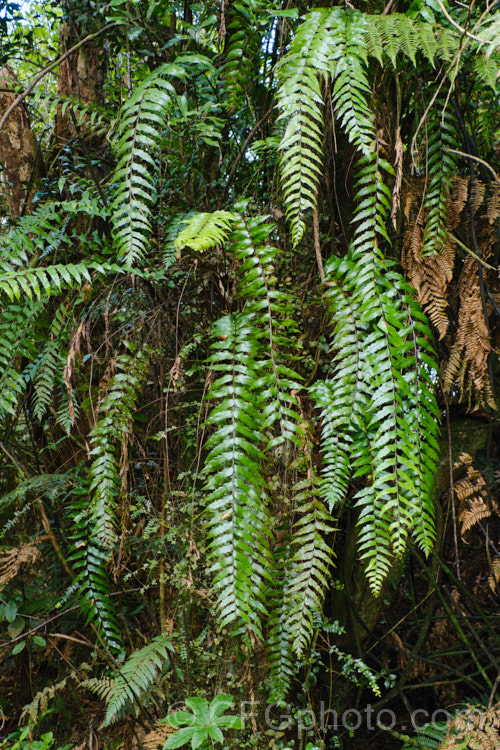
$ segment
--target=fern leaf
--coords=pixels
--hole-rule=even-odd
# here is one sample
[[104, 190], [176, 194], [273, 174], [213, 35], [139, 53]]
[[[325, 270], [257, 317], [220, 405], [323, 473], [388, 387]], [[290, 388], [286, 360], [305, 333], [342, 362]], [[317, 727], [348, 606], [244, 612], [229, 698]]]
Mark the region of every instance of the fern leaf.
[[269, 549], [270, 520], [266, 506], [267, 487], [260, 465], [264, 457], [259, 445], [264, 441], [260, 426], [259, 370], [256, 361], [260, 352], [260, 330], [256, 327], [252, 316], [238, 314], [220, 319], [215, 325], [213, 334], [220, 339], [214, 345], [210, 360], [211, 366], [220, 376], [211, 387], [210, 396], [221, 400], [212, 411], [207, 421], [217, 429], [208, 442], [210, 450], [206, 463], [210, 536], [210, 550], [220, 622], [222, 626], [236, 621], [245, 622], [256, 634], [261, 632], [260, 617], [265, 614], [264, 595], [264, 580], [269, 577], [270, 556]]
[[[284, 58], [279, 70], [280, 78], [280, 88], [278, 92], [278, 104], [282, 111], [279, 119], [286, 119], [287, 123], [280, 147], [282, 154], [280, 165], [284, 199], [287, 210], [287, 217], [291, 223], [292, 238], [294, 245], [301, 239], [305, 228], [304, 212], [315, 207], [318, 181], [322, 171], [323, 103], [318, 75], [328, 75], [336, 40], [333, 32], [338, 15], [338, 10], [319, 9], [310, 13], [300, 27], [292, 43], [290, 50]], [[340, 31], [337, 35], [340, 42]]]
[[440, 99], [436, 102], [436, 107], [430, 114], [427, 123], [428, 136], [427, 151], [427, 169], [430, 179], [424, 202], [424, 207], [427, 217], [424, 235], [424, 246], [422, 251], [423, 255], [436, 253], [447, 244], [447, 210], [449, 191], [452, 177], [457, 173], [456, 156], [445, 149], [455, 148], [456, 138], [455, 123], [451, 113], [444, 109], [445, 105], [444, 100]]
[[156, 636], [149, 644], [131, 654], [121, 668], [117, 676], [106, 689], [105, 696], [106, 704], [106, 714], [101, 726], [105, 727], [130, 714], [132, 710], [138, 710], [145, 695], [158, 674], [169, 662], [168, 652], [172, 649], [170, 638], [163, 636]]
[[218, 244], [222, 244], [225, 240], [235, 219], [235, 215], [226, 211], [217, 211], [212, 213], [199, 213], [184, 221], [187, 225], [178, 235], [175, 244], [178, 251], [187, 246], [196, 251], [201, 252], [205, 251]]
[[291, 564], [289, 597], [293, 603], [289, 616], [290, 621], [289, 626], [293, 640], [292, 649], [301, 658], [310, 642], [314, 628], [314, 619], [321, 615], [324, 595], [328, 587], [328, 576], [333, 554], [332, 547], [325, 542], [325, 537], [334, 531], [332, 518], [318, 497], [318, 481], [314, 476], [295, 485], [297, 509], [301, 516], [294, 526], [292, 543], [293, 553]]
[[165, 64], [153, 71], [135, 90], [130, 98], [122, 107], [121, 120], [115, 140], [115, 150], [118, 160], [113, 177], [116, 186], [112, 209], [112, 219], [114, 230], [114, 244], [117, 256], [127, 267], [131, 267], [145, 256], [151, 231], [151, 208], [156, 198], [155, 185], [156, 163], [153, 153], [158, 143], [165, 121], [166, 113], [175, 94], [173, 87], [165, 78], [169, 75], [183, 73], [178, 67]]

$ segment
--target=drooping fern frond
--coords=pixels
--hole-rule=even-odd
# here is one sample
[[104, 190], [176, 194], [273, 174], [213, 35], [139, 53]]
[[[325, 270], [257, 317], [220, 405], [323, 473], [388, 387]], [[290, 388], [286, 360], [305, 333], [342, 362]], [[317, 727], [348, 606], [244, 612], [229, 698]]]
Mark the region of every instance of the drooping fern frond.
[[149, 364], [149, 355], [146, 348], [137, 352], [129, 345], [130, 353], [119, 355], [115, 363], [116, 373], [109, 381], [99, 408], [99, 420], [90, 435], [92, 463], [90, 470], [90, 482], [89, 491], [92, 495], [91, 501], [81, 501], [74, 515], [73, 551], [71, 562], [76, 572], [85, 611], [89, 620], [95, 620], [107, 644], [114, 649], [118, 648], [119, 634], [109, 594], [109, 580], [108, 565], [116, 538], [114, 512], [123, 480], [118, 455], [118, 446], [126, 444], [130, 438], [133, 415]]
[[232, 111], [245, 102], [246, 93], [252, 86], [258, 71], [259, 51], [261, 36], [264, 31], [266, 21], [270, 21], [269, 16], [263, 12], [263, 8], [259, 0], [242, 0], [229, 6], [228, 5], [227, 40], [223, 53], [224, 57], [223, 74], [226, 92], [225, 101], [229, 110]]
[[311, 477], [295, 485], [297, 509], [300, 516], [293, 531], [289, 596], [292, 603], [289, 614], [290, 621], [289, 628], [293, 639], [292, 647], [297, 656], [301, 657], [309, 645], [313, 633], [314, 617], [320, 618], [324, 595], [328, 587], [328, 577], [333, 555], [332, 547], [324, 539], [334, 531], [332, 518], [319, 498], [319, 483], [312, 472]]
[[37, 302], [27, 300], [23, 304], [7, 303], [3, 307], [0, 319], [0, 414], [14, 413], [14, 407], [20, 395], [24, 392], [26, 385], [26, 379], [18, 369], [18, 358], [23, 357], [31, 358], [35, 356], [36, 352], [31, 336], [32, 326], [41, 308]]
[[245, 311], [221, 318], [215, 325], [213, 351], [209, 361], [212, 369], [221, 374], [210, 389], [209, 397], [218, 400], [206, 423], [217, 428], [207, 443], [210, 449], [205, 468], [211, 544], [210, 548], [215, 576], [214, 586], [218, 593], [219, 619], [222, 625], [240, 620], [260, 634], [260, 620], [265, 611], [265, 583], [269, 576], [270, 561], [269, 540], [271, 527], [267, 506], [267, 488], [264, 471], [268, 451], [286, 451], [288, 443], [299, 442], [300, 421], [293, 392], [299, 388], [296, 376], [288, 365], [294, 345], [290, 311], [292, 304], [290, 296], [275, 289], [274, 265], [278, 250], [268, 242], [273, 225], [265, 222], [267, 218], [217, 212], [192, 218], [177, 240], [177, 247], [188, 245], [196, 250], [218, 244], [227, 236], [226, 247], [238, 262], [239, 296], [245, 303]]
[[94, 495], [90, 508], [90, 517], [96, 538], [100, 539], [106, 547], [111, 548], [114, 542], [114, 509], [120, 485], [120, 468], [117, 457], [117, 446], [130, 437], [132, 426], [132, 419], [149, 365], [148, 351], [144, 349], [136, 352], [132, 347], [130, 353], [119, 355], [115, 361], [116, 373], [107, 384], [106, 392], [99, 408], [100, 419], [90, 435], [93, 463], [90, 471], [91, 485]]
[[340, 42], [340, 31], [334, 37], [335, 22], [338, 10], [328, 11], [321, 9], [310, 13], [299, 28], [290, 49], [279, 67], [280, 87], [278, 94], [278, 104], [282, 112], [279, 119], [286, 119], [287, 123], [280, 147], [282, 154], [280, 166], [284, 200], [287, 210], [287, 217], [291, 223], [292, 238], [294, 245], [301, 239], [305, 228], [304, 212], [315, 207], [318, 182], [322, 171], [323, 101], [318, 74], [325, 76], [329, 73], [335, 43]]
[[405, 55], [414, 65], [418, 50], [434, 64], [436, 55], [447, 61], [459, 47], [459, 38], [447, 30], [422, 21], [411, 20], [403, 14], [371, 15], [354, 10], [320, 8], [307, 13], [279, 67], [278, 105], [281, 110], [280, 118], [287, 122], [280, 146], [282, 154], [280, 166], [287, 217], [291, 221], [292, 240], [295, 245], [304, 233], [304, 212], [315, 208], [317, 188], [322, 169], [323, 112], [322, 79], [333, 80], [332, 105], [345, 133], [363, 156], [368, 157], [374, 148], [375, 126], [371, 96], [372, 89], [368, 75], [368, 55], [382, 61], [387, 56], [395, 66], [397, 55]]
[[166, 79], [169, 75], [180, 75], [183, 71], [177, 66], [163, 64], [152, 72], [134, 91], [131, 97], [122, 107], [121, 119], [115, 140], [115, 150], [118, 160], [113, 177], [116, 186], [112, 207], [112, 219], [114, 230], [114, 244], [117, 256], [129, 268], [144, 257], [151, 232], [151, 208], [156, 198], [155, 177], [157, 170], [154, 152], [165, 124], [165, 117], [169, 106], [176, 94], [172, 86]]
[[212, 411], [207, 422], [217, 428], [207, 443], [211, 450], [206, 461], [207, 508], [210, 520], [210, 551], [213, 562], [211, 570], [215, 573], [214, 587], [218, 597], [219, 620], [222, 626], [235, 621], [244, 621], [256, 634], [261, 632], [260, 619], [265, 612], [264, 600], [264, 581], [269, 575], [269, 536], [271, 524], [267, 508], [267, 486], [262, 470], [264, 437], [261, 431], [261, 396], [259, 392], [259, 363], [261, 330], [256, 326], [252, 316], [237, 314], [222, 318], [214, 325], [214, 335], [220, 339], [213, 344], [213, 352], [210, 358], [211, 367], [220, 375], [211, 388], [210, 397], [220, 399], [220, 403]]
[[[437, 465], [437, 410], [429, 368], [435, 367], [428, 324], [402, 278], [383, 257], [378, 246], [378, 237], [386, 238], [384, 219], [389, 209], [389, 199], [381, 171], [382, 162], [374, 156], [363, 162], [358, 183], [361, 201], [355, 213], [356, 229], [351, 251], [343, 261], [333, 259], [327, 266], [327, 294], [333, 299], [332, 318], [335, 332], [332, 340], [333, 376], [311, 390], [323, 413], [323, 440], [324, 462], [322, 495], [333, 505], [343, 502], [352, 464], [357, 476], [367, 476], [366, 486], [357, 492], [355, 498], [359, 513], [359, 550], [366, 565], [366, 574], [374, 591], [378, 591], [389, 568], [392, 554], [402, 555], [410, 531], [426, 552], [431, 551], [434, 535], [432, 494], [434, 469]], [[344, 362], [343, 336], [347, 336], [347, 355]]]
[[57, 375], [63, 372], [65, 361], [61, 345], [61, 338], [64, 334], [68, 323], [68, 311], [66, 303], [63, 303], [56, 312], [51, 324], [48, 339], [42, 351], [34, 364], [35, 374], [33, 381], [34, 388], [33, 405], [33, 412], [34, 418], [40, 420], [44, 415], [50, 402], [54, 386], [58, 379]]
[[116, 677], [103, 683], [101, 680], [89, 679], [82, 682], [81, 686], [92, 690], [105, 699], [106, 703], [106, 713], [101, 727], [105, 727], [128, 715], [139, 712], [140, 706], [157, 675], [169, 664], [168, 652], [173, 649], [169, 637], [159, 635], [153, 638], [151, 642], [142, 648], [134, 652], [129, 656]]
[[293, 604], [290, 595], [291, 567], [291, 539], [289, 523], [287, 522], [277, 529], [277, 543], [273, 553], [273, 575], [270, 583], [268, 597], [270, 615], [267, 642], [269, 661], [269, 668], [270, 690], [269, 700], [284, 703], [289, 692], [294, 674], [296, 657], [292, 649], [293, 634], [290, 619], [290, 611]]
[[456, 149], [456, 141], [455, 122], [453, 116], [445, 107], [444, 99], [438, 99], [435, 106], [431, 111], [426, 124], [427, 130], [427, 145], [426, 168], [429, 182], [424, 201], [424, 209], [427, 219], [424, 235], [423, 255], [436, 253], [447, 244], [447, 207], [452, 177], [456, 174], [457, 168], [456, 164], [457, 160], [456, 156], [447, 149]]

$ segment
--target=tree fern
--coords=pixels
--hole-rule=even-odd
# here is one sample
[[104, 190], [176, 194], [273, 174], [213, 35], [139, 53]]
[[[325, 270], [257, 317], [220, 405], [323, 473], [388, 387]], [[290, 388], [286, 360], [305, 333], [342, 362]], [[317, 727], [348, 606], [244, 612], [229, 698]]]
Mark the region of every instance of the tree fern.
[[155, 184], [156, 164], [154, 152], [164, 126], [166, 113], [175, 95], [173, 87], [165, 78], [169, 75], [183, 73], [178, 66], [162, 65], [150, 74], [134, 91], [131, 97], [122, 107], [120, 123], [115, 140], [115, 150], [118, 160], [113, 177], [116, 188], [112, 208], [112, 218], [114, 230], [114, 244], [117, 255], [126, 266], [130, 267], [142, 259], [146, 251], [151, 231], [150, 217], [152, 205], [155, 199]]

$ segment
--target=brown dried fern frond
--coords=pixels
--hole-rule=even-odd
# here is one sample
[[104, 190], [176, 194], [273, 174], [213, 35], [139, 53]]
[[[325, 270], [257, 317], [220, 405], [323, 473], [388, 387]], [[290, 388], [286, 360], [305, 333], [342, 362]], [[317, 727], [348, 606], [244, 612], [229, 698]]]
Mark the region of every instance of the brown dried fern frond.
[[458, 288], [460, 304], [457, 333], [444, 374], [444, 387], [450, 394], [457, 385], [461, 398], [468, 401], [469, 409], [474, 405], [481, 407], [486, 405], [496, 409], [492, 393], [488, 370], [488, 357], [492, 349], [490, 337], [484, 314], [478, 275], [477, 262], [473, 257], [466, 257]]
[[494, 183], [491, 188], [491, 193], [487, 200], [487, 217], [490, 225], [496, 223], [500, 217], [500, 183]]
[[163, 724], [157, 723], [153, 729], [146, 735], [142, 741], [145, 750], [159, 750], [163, 747], [169, 736], [177, 730], [177, 728], [169, 724]]
[[471, 457], [467, 454], [461, 454], [458, 461], [453, 465], [455, 470], [465, 465], [467, 469], [466, 476], [454, 482], [454, 492], [456, 497], [459, 502], [459, 508], [458, 517], [461, 524], [461, 536], [464, 537], [464, 534], [480, 521], [491, 516], [493, 511], [497, 511], [497, 504], [493, 501], [489, 501], [486, 481], [482, 473], [474, 468]]
[[453, 750], [466, 747], [472, 750], [498, 750], [500, 743], [500, 702], [489, 708], [470, 705], [450, 721], [445, 739], [437, 750]]
[[469, 193], [471, 209], [473, 215], [475, 214], [480, 206], [483, 202], [486, 190], [486, 184], [475, 178], [470, 182], [470, 189]]
[[446, 246], [442, 247], [439, 254], [431, 256], [424, 256], [422, 252], [424, 241], [424, 233], [423, 218], [420, 213], [413, 225], [408, 228], [403, 241], [402, 263], [410, 282], [417, 292], [417, 299], [437, 330], [441, 339], [445, 336], [449, 323], [447, 312], [448, 304], [448, 288], [453, 276], [453, 271], [455, 260], [455, 243], [449, 242]]
[[493, 559], [491, 563], [491, 567], [490, 574], [488, 579], [489, 585], [492, 591], [496, 593], [498, 583], [500, 582], [500, 558], [496, 557], [498, 558]]
[[20, 547], [14, 547], [8, 550], [3, 550], [0, 554], [0, 592], [13, 580], [17, 577], [22, 569], [30, 568], [38, 562], [42, 556], [37, 544], [48, 538], [44, 536], [27, 543]]

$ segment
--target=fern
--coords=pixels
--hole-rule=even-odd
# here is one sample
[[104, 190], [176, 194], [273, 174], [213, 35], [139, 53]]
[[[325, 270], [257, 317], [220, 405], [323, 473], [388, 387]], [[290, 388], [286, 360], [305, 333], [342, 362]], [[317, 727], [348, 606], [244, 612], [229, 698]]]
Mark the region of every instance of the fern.
[[114, 244], [117, 256], [127, 267], [131, 267], [145, 256], [151, 229], [150, 217], [152, 205], [155, 199], [155, 184], [156, 164], [153, 152], [156, 148], [164, 126], [166, 114], [175, 94], [173, 87], [165, 78], [170, 75], [182, 74], [182, 70], [177, 66], [164, 64], [153, 71], [135, 90], [130, 98], [122, 107], [120, 123], [115, 140], [115, 150], [118, 160], [113, 177], [116, 186], [112, 208], [112, 219], [114, 230]]
[[251, 316], [240, 314], [223, 318], [216, 323], [213, 334], [223, 340], [214, 344], [210, 362], [212, 369], [222, 374], [211, 387], [210, 397], [221, 399], [221, 403], [213, 409], [207, 421], [218, 428], [207, 443], [211, 449], [206, 462], [207, 507], [210, 518], [211, 557], [214, 561], [211, 569], [215, 574], [214, 587], [218, 594], [219, 619], [222, 626], [239, 619], [260, 635], [260, 618], [264, 613], [264, 579], [269, 576], [269, 544], [270, 520], [266, 506], [267, 487], [261, 467], [264, 456], [259, 445], [265, 441], [260, 428], [262, 403], [259, 391], [259, 374], [258, 356], [261, 350], [260, 340], [261, 332], [255, 325]]
[[428, 367], [435, 367], [427, 322], [411, 295], [411, 289], [381, 256], [376, 237], [385, 234], [384, 218], [389, 204], [380, 169], [381, 162], [373, 157], [361, 169], [359, 194], [362, 199], [355, 214], [357, 225], [351, 253], [342, 261], [333, 259], [327, 267], [327, 299], [332, 301], [334, 336], [332, 340], [333, 376], [311, 390], [323, 413], [323, 450], [325, 463], [322, 494], [332, 508], [342, 502], [350, 479], [352, 462], [357, 476], [368, 476], [367, 485], [356, 493], [360, 531], [358, 548], [366, 565], [367, 576], [374, 591], [378, 591], [389, 569], [391, 554], [401, 555], [405, 549], [408, 532], [412, 530], [417, 541], [427, 553], [431, 550], [434, 537], [432, 494], [434, 471], [437, 465], [437, 409]]
[[226, 91], [225, 101], [229, 110], [231, 111], [244, 104], [248, 89], [252, 88], [258, 69], [260, 39], [269, 18], [262, 19], [262, 7], [259, 0], [242, 0], [229, 6], [229, 23], [227, 27], [228, 39], [224, 53], [224, 60], [223, 73]]
[[280, 87], [278, 93], [278, 105], [282, 111], [280, 119], [286, 118], [287, 122], [280, 146], [282, 153], [280, 167], [284, 201], [287, 208], [287, 217], [291, 223], [292, 239], [295, 245], [301, 238], [305, 229], [304, 212], [315, 207], [318, 182], [322, 171], [323, 103], [318, 75], [326, 76], [330, 70], [332, 50], [341, 37], [332, 35], [332, 24], [338, 11], [317, 10], [310, 13], [305, 21], [299, 28], [288, 53], [283, 59], [279, 72]]
[[56, 312], [50, 328], [48, 340], [34, 365], [35, 373], [34, 380], [33, 415], [35, 419], [41, 420], [45, 413], [50, 402], [54, 385], [57, 380], [57, 375], [62, 372], [65, 362], [61, 349], [61, 338], [66, 333], [68, 312], [67, 306], [64, 302]]
[[332, 548], [325, 542], [325, 537], [333, 532], [333, 525], [331, 517], [318, 497], [319, 491], [313, 474], [310, 478], [298, 483], [294, 488], [297, 493], [295, 497], [300, 518], [295, 524], [292, 544], [293, 554], [290, 562], [291, 566], [289, 596], [292, 603], [289, 614], [290, 622], [289, 627], [293, 637], [292, 647], [297, 656], [301, 657], [309, 645], [313, 630], [314, 619], [321, 615], [324, 594], [328, 587], [328, 575], [332, 560]]
[[454, 120], [451, 114], [445, 107], [444, 100], [438, 99], [429, 116], [426, 127], [428, 132], [427, 147], [426, 170], [430, 176], [429, 183], [424, 202], [424, 208], [427, 218], [424, 234], [423, 254], [432, 254], [438, 251], [447, 244], [447, 206], [451, 180], [457, 171], [456, 156], [445, 149], [455, 148], [456, 137]]
[[404, 54], [413, 64], [419, 49], [433, 64], [436, 54], [447, 60], [458, 49], [459, 39], [442, 28], [434, 30], [431, 24], [411, 20], [402, 14], [370, 15], [353, 10], [323, 8], [315, 10], [307, 14], [279, 68], [278, 106], [281, 110], [280, 118], [288, 121], [280, 145], [282, 153], [280, 166], [287, 217], [291, 221], [292, 240], [295, 245], [302, 236], [305, 228], [304, 212], [315, 208], [317, 188], [322, 171], [323, 105], [320, 78], [333, 79], [332, 99], [335, 111], [349, 139], [366, 158], [374, 151], [375, 126], [371, 103], [371, 87], [368, 75], [368, 56], [373, 56], [382, 62], [385, 55], [395, 65], [398, 54]]
[[164, 636], [156, 636], [149, 644], [131, 654], [123, 665], [115, 678], [102, 680], [91, 679], [83, 681], [81, 685], [95, 692], [106, 701], [106, 714], [101, 726], [106, 727], [133, 712], [137, 714], [147, 692], [160, 671], [169, 663], [168, 653], [172, 646], [169, 638]]
[[210, 449], [206, 464], [211, 550], [221, 625], [240, 620], [257, 632], [261, 632], [260, 618], [265, 614], [265, 581], [269, 578], [270, 562], [269, 537], [271, 525], [267, 509], [267, 487], [264, 476], [265, 450], [285, 450], [288, 443], [299, 442], [299, 419], [295, 401], [290, 392], [299, 387], [295, 376], [282, 357], [278, 357], [277, 351], [293, 351], [290, 319], [286, 316], [292, 302], [287, 295], [275, 289], [274, 266], [277, 250], [267, 242], [273, 225], [265, 224], [263, 217], [249, 218], [236, 214], [218, 213], [193, 217], [176, 241], [178, 248], [187, 244], [197, 250], [206, 248], [227, 238], [227, 248], [239, 261], [240, 296], [246, 303], [245, 312], [224, 317], [215, 324], [213, 351], [209, 361], [213, 370], [221, 374], [210, 390], [209, 397], [221, 401], [210, 413], [207, 423], [217, 428], [207, 444]]
[[0, 326], [0, 414], [13, 414], [19, 396], [24, 392], [26, 385], [26, 379], [23, 374], [19, 372], [18, 363], [18, 358], [23, 357], [31, 358], [36, 354], [31, 335], [33, 323], [40, 311], [40, 305], [32, 301], [27, 301], [23, 304], [10, 303], [3, 306]]
[[90, 472], [90, 491], [93, 495], [90, 504], [83, 502], [74, 518], [74, 550], [72, 559], [88, 619], [95, 619], [108, 645], [114, 649], [118, 648], [119, 640], [118, 630], [109, 596], [109, 587], [107, 567], [115, 541], [115, 530], [114, 511], [121, 485], [120, 467], [117, 457], [117, 446], [128, 440], [131, 432], [131, 424], [137, 401], [149, 365], [147, 349], [137, 352], [129, 345], [130, 353], [118, 356], [115, 364], [117, 372], [108, 383], [105, 395], [100, 405], [100, 419], [91, 433], [91, 453], [93, 460]]
[[289, 692], [293, 678], [296, 672], [295, 665], [296, 657], [292, 649], [293, 632], [291, 627], [290, 614], [292, 603], [290, 594], [291, 568], [290, 562], [291, 550], [290, 528], [288, 523], [283, 523], [282, 527], [277, 529], [277, 542], [273, 556], [273, 576], [269, 587], [268, 596], [270, 617], [267, 641], [269, 660], [270, 693], [269, 700], [284, 703]]

